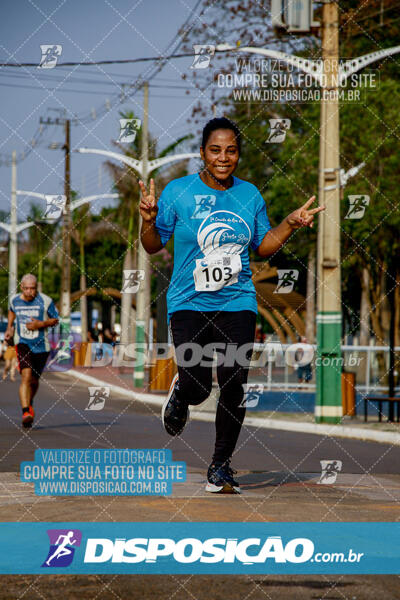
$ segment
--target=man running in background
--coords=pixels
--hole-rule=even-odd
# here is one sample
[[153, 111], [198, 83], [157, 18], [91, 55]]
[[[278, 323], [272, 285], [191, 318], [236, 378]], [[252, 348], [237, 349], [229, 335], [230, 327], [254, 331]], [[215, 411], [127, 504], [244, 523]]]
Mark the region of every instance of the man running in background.
[[8, 324], [4, 340], [10, 340], [13, 336], [17, 352], [18, 364], [22, 379], [19, 391], [19, 395], [23, 414], [22, 423], [24, 427], [31, 427], [34, 418], [33, 399], [39, 387], [39, 380], [48, 358], [50, 350], [47, 328], [55, 326], [58, 322], [58, 312], [51, 298], [37, 291], [37, 278], [31, 274], [25, 274], [21, 281], [21, 294], [16, 294], [11, 298], [8, 315]]

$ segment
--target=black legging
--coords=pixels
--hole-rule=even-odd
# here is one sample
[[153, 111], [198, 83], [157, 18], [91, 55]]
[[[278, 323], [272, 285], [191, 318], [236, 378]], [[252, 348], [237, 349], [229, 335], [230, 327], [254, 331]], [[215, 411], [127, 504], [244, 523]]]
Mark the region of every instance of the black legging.
[[[198, 405], [208, 398], [212, 387], [212, 351], [207, 352], [209, 364], [201, 365], [195, 355], [189, 366], [182, 366], [182, 356], [187, 364], [192, 354], [188, 347], [192, 342], [203, 348], [212, 343], [224, 345], [223, 353], [233, 357], [228, 365], [217, 365], [217, 374], [220, 393], [216, 416], [216, 438], [213, 462], [224, 462], [232, 456], [239, 436], [246, 409], [240, 406], [244, 395], [243, 384], [247, 383], [248, 367], [251, 357], [255, 333], [256, 313], [247, 310], [234, 312], [201, 312], [188, 310], [174, 312], [171, 318], [172, 335], [177, 357], [179, 378], [178, 398], [190, 405]], [[240, 365], [237, 361], [237, 355], [233, 356], [233, 349], [238, 347]], [[197, 347], [197, 354], [201, 349]]]

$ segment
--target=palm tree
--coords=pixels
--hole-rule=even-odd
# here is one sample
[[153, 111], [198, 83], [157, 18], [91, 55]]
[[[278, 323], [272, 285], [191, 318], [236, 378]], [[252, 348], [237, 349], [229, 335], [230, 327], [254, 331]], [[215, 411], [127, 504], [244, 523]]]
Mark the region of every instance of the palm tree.
[[85, 252], [85, 248], [108, 235], [115, 232], [115, 227], [106, 220], [94, 221], [90, 211], [90, 206], [86, 204], [74, 211], [73, 218], [73, 227], [71, 231], [72, 238], [79, 249], [80, 292], [81, 332], [81, 336], [82, 342], [87, 342], [87, 336], [89, 327], [88, 320], [87, 297], [87, 284]]
[[88, 342], [88, 321], [87, 298], [86, 292], [87, 290], [87, 283], [85, 265], [85, 242], [88, 237], [90, 232], [88, 227], [90, 216], [90, 209], [89, 205], [83, 205], [82, 207], [73, 212], [73, 221], [72, 236], [75, 242], [79, 247], [80, 288], [81, 295], [80, 300], [81, 326], [81, 338], [82, 342]]

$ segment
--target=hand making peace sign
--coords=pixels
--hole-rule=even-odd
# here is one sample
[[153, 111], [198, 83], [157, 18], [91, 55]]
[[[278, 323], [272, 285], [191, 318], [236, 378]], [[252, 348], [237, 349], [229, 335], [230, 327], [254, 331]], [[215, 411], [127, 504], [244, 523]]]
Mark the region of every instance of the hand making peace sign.
[[313, 223], [314, 215], [321, 211], [325, 210], [325, 206], [320, 206], [316, 208], [309, 210], [308, 209], [312, 204], [315, 200], [316, 196], [312, 196], [305, 204], [298, 209], [294, 211], [286, 217], [286, 221], [293, 229], [297, 229], [301, 227], [306, 226], [313, 227]]
[[150, 183], [149, 194], [147, 191], [143, 181], [139, 180], [139, 185], [141, 189], [141, 199], [139, 207], [140, 213], [143, 219], [143, 221], [148, 222], [155, 221], [158, 211], [157, 201], [155, 195], [155, 188], [154, 179], [150, 179]]

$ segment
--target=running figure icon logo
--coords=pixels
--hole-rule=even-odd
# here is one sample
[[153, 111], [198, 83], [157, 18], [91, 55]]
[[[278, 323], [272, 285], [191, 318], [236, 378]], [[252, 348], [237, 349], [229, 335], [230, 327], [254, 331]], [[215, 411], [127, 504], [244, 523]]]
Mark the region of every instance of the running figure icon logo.
[[192, 65], [189, 67], [192, 69], [203, 69], [207, 68], [210, 64], [211, 58], [215, 53], [215, 45], [193, 45], [193, 47], [195, 54]]
[[79, 530], [57, 529], [46, 530], [49, 537], [50, 545], [48, 554], [44, 562], [41, 566], [44, 567], [54, 567], [56, 568], [69, 566], [72, 562], [76, 547], [80, 546], [82, 538], [82, 532]]
[[281, 143], [285, 140], [286, 136], [286, 132], [290, 129], [291, 123], [291, 119], [269, 119], [270, 125], [270, 133], [266, 143]]
[[123, 143], [131, 143], [135, 140], [137, 133], [140, 128], [141, 124], [141, 119], [119, 119], [120, 127], [120, 133], [119, 137], [118, 142]]
[[242, 401], [239, 407], [250, 408], [254, 408], [258, 405], [260, 397], [263, 394], [264, 388], [263, 384], [255, 384], [243, 384], [244, 396]]
[[64, 211], [66, 202], [66, 195], [45, 195], [46, 203], [46, 207], [45, 211], [43, 215], [43, 219], [47, 219], [49, 222], [53, 222], [59, 219]]
[[121, 293], [134, 294], [138, 292], [140, 286], [140, 282], [144, 280], [145, 274], [145, 270], [129, 270], [123, 269], [123, 283]]
[[338, 460], [321, 460], [320, 462], [322, 471], [318, 484], [331, 484], [335, 483], [338, 474], [342, 468], [342, 461]]
[[57, 63], [58, 57], [61, 56], [62, 50], [62, 45], [40, 45], [42, 55], [40, 63], [37, 68], [44, 68], [49, 69], [55, 67]]
[[344, 219], [359, 219], [363, 218], [366, 209], [369, 205], [370, 201], [369, 195], [349, 195], [348, 200], [349, 198], [349, 208], [347, 213]]
[[92, 387], [88, 387], [89, 395], [89, 402], [85, 410], [102, 410], [105, 404], [105, 400], [110, 397], [110, 387], [106, 386], [96, 386]]
[[75, 345], [74, 338], [71, 333], [67, 339], [60, 339], [57, 344], [56, 348], [52, 352], [52, 356], [45, 366], [45, 371], [63, 371], [67, 370], [72, 367], [73, 355], [72, 351]]
[[294, 284], [297, 280], [299, 275], [299, 271], [294, 269], [285, 269], [281, 270], [277, 269], [278, 277], [278, 283], [274, 293], [289, 293], [293, 291]]
[[191, 218], [194, 219], [203, 219], [207, 217], [210, 213], [212, 209], [216, 202], [216, 196], [211, 194], [207, 195], [194, 195], [195, 202], [196, 204], [194, 212]]

